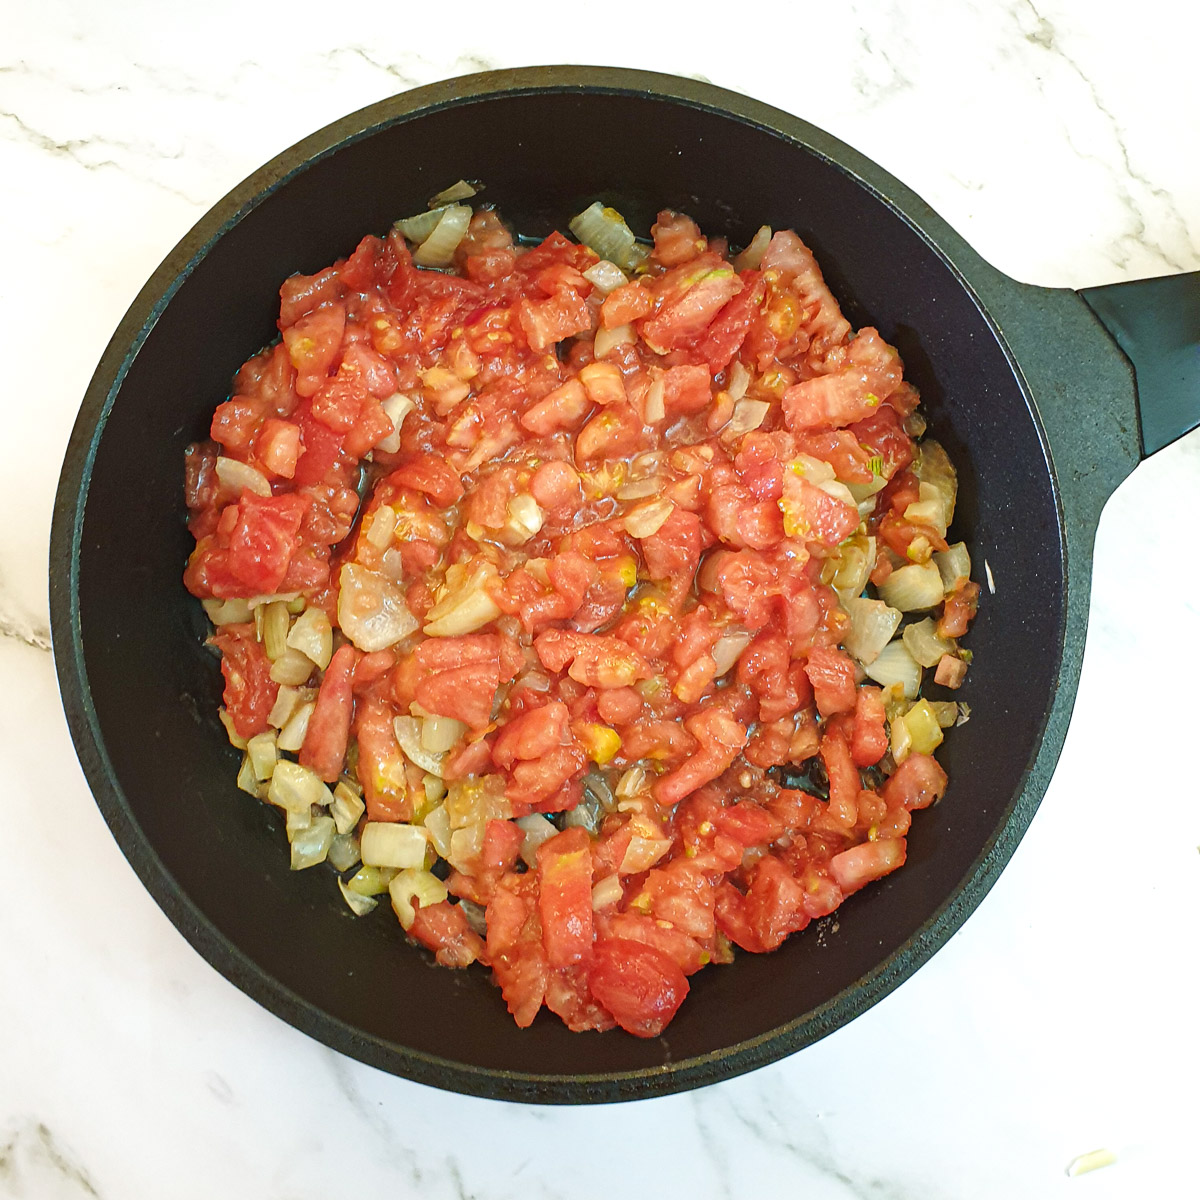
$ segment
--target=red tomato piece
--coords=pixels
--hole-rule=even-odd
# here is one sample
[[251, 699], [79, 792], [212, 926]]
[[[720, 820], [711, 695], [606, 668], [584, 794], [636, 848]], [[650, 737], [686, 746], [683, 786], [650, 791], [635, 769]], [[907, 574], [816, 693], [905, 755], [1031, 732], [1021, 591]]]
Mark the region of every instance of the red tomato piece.
[[883, 785], [882, 794], [889, 807], [901, 806], [909, 811], [927, 807], [935, 803], [944, 795], [948, 780], [945, 772], [931, 755], [913, 753], [902, 763]]
[[663, 952], [649, 945], [625, 938], [611, 938], [597, 944], [589, 975], [591, 991], [624, 1030], [636, 1036], [647, 1038], [658, 1036], [674, 1016], [690, 989], [681, 967]]
[[238, 736], [248, 739], [268, 729], [267, 718], [276, 701], [279, 685], [270, 679], [271, 665], [261, 644], [255, 639], [252, 625], [241, 626], [229, 625], [213, 636], [212, 641], [221, 651], [221, 670], [225, 682], [223, 700]]
[[806, 673], [812, 685], [818, 709], [823, 717], [851, 711], [856, 707], [855, 670], [853, 661], [842, 651], [827, 647], [812, 647], [805, 668]]
[[243, 586], [243, 590], [225, 594], [250, 596], [271, 594], [277, 591], [285, 578], [290, 561], [297, 547], [300, 525], [309, 506], [308, 498], [294, 493], [270, 497], [262, 497], [244, 490], [236, 508], [236, 521], [230, 534], [227, 560], [228, 570]]
[[[395, 712], [391, 706], [378, 699], [369, 697], [356, 702], [354, 714], [354, 728], [358, 749], [358, 778], [362, 786], [368, 819], [372, 821], [410, 821], [413, 815], [413, 806], [407, 790], [405, 759], [395, 736], [393, 720]], [[365, 662], [365, 658], [359, 660], [358, 669]]]
[[875, 765], [888, 750], [889, 742], [886, 721], [886, 714], [881, 691], [877, 688], [863, 686], [858, 688], [851, 746], [852, 755], [855, 765], [861, 768]]
[[593, 939], [592, 882], [592, 864], [589, 834], [582, 828], [574, 825], [539, 845], [537, 852], [538, 904], [542, 922], [543, 940], [548, 962], [552, 968], [561, 968], [584, 962], [591, 957]]
[[465, 494], [461, 476], [443, 457], [430, 453], [418, 453], [409, 457], [407, 461], [388, 476], [387, 483], [422, 492], [427, 495], [439, 507], [445, 508], [457, 502]]
[[848, 895], [874, 880], [880, 878], [903, 865], [906, 855], [906, 844], [904, 838], [894, 838], [862, 843], [836, 855], [829, 862], [830, 871], [844, 895]]
[[283, 328], [283, 337], [291, 362], [297, 373], [295, 388], [300, 397], [312, 396], [325, 381], [340, 352], [346, 321], [346, 306], [338, 300], [302, 316], [292, 326]]
[[480, 959], [486, 959], [486, 950], [483, 940], [471, 928], [461, 908], [445, 900], [433, 905], [416, 909], [409, 935], [428, 949], [435, 951], [436, 961], [443, 967], [463, 968]]
[[351, 645], [343, 645], [335, 652], [325, 672], [298, 761], [312, 769], [327, 783], [336, 781], [341, 774], [345, 759], [354, 704], [352, 687], [354, 671], [360, 652]]

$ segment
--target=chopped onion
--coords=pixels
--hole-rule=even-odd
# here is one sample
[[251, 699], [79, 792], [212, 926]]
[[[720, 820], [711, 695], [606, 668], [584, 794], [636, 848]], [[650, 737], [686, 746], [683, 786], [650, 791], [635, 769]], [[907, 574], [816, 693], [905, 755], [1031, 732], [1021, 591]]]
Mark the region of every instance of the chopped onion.
[[325, 861], [334, 837], [334, 822], [328, 815], [314, 817], [306, 829], [296, 834], [291, 841], [291, 859], [290, 866], [293, 871], [304, 869]]
[[340, 891], [347, 904], [356, 916], [363, 916], [374, 910], [378, 902], [374, 897], [360, 895], [350, 890], [340, 877], [337, 882]]
[[217, 456], [215, 466], [216, 475], [223, 486], [239, 493], [244, 489], [264, 497], [270, 497], [272, 493], [271, 486], [266, 476], [254, 467], [235, 459]]
[[247, 741], [246, 752], [257, 780], [261, 782], [269, 780], [274, 772], [278, 759], [276, 744], [276, 735], [274, 731], [267, 731], [252, 737]]
[[225, 707], [219, 707], [218, 712], [218, 717], [225, 728], [231, 745], [240, 750], [245, 750], [247, 741], [238, 734], [232, 718]]
[[724, 633], [715, 644], [710, 653], [716, 664], [716, 677], [724, 676], [737, 662], [742, 653], [753, 639], [754, 634], [739, 628], [732, 628]]
[[470, 198], [476, 195], [477, 188], [463, 179], [460, 179], [430, 199], [429, 204], [430, 209], [435, 209], [450, 203]]
[[312, 607], [296, 618], [286, 639], [287, 647], [300, 651], [323, 671], [328, 667], [332, 654], [332, 628], [328, 615], [320, 607]]
[[611, 874], [602, 879], [592, 889], [592, 907], [594, 911], [616, 906], [623, 897], [624, 888], [618, 874]]
[[748, 245], [735, 257], [734, 262], [735, 269], [739, 272], [745, 270], [757, 270], [772, 238], [772, 230], [770, 226], [764, 225], [758, 229]]
[[941, 577], [944, 594], [950, 594], [960, 583], [970, 580], [971, 564], [968, 548], [964, 542], [959, 542], [949, 546], [945, 552], [934, 552], [933, 558]]
[[215, 626], [246, 623], [252, 619], [252, 611], [247, 600], [240, 598], [233, 598], [225, 600], [206, 599], [201, 602], [209, 621]]
[[467, 731], [468, 727], [463, 721], [434, 714], [425, 717], [421, 724], [420, 743], [424, 750], [437, 754], [447, 752], [456, 745]]
[[911, 752], [930, 755], [943, 740], [942, 728], [928, 700], [922, 699], [916, 702], [901, 719], [907, 728], [911, 741]]
[[628, 282], [628, 278], [620, 268], [614, 263], [602, 258], [601, 260], [584, 271], [583, 275], [600, 294], [606, 295], [620, 286]]
[[473, 213], [468, 205], [450, 205], [440, 210], [440, 216], [431, 233], [422, 241], [413, 254], [413, 263], [419, 267], [445, 267], [450, 265], [455, 251], [465, 235]]
[[665, 419], [665, 385], [662, 378], [658, 377], [653, 380], [643, 400], [643, 422], [649, 426]]
[[403, 423], [407, 415], [415, 409], [415, 402], [408, 396], [399, 391], [381, 401], [381, 407], [393, 425], [393, 432], [376, 444], [377, 448], [388, 453], [396, 453], [401, 449], [400, 434]]
[[942, 701], [931, 701], [927, 702], [936, 719], [939, 726], [943, 729], [951, 728], [957, 723], [959, 715], [959, 707], [956, 702]]
[[384, 551], [391, 545], [397, 521], [396, 510], [389, 505], [381, 505], [371, 514], [369, 522], [366, 526], [365, 539], [379, 551]]
[[333, 838], [329, 848], [328, 860], [337, 871], [345, 871], [359, 864], [361, 860], [359, 839], [352, 833], [340, 833]]
[[333, 801], [330, 808], [330, 813], [334, 820], [339, 835], [348, 835], [353, 831], [365, 810], [364, 802], [345, 781], [340, 781], [333, 790]]
[[393, 909], [404, 929], [409, 930], [414, 922], [417, 907], [426, 908], [447, 900], [449, 894], [445, 884], [430, 872], [424, 869], [406, 868], [393, 878], [388, 889]]
[[345, 563], [339, 575], [338, 624], [342, 631], [359, 650], [369, 653], [390, 647], [416, 630], [420, 624], [408, 609], [402, 589], [386, 577], [355, 563]]
[[744, 398], [736, 402], [732, 416], [722, 432], [723, 436], [740, 436], [761, 426], [771, 408], [770, 402]]
[[360, 851], [363, 863], [367, 866], [405, 868], [423, 866], [429, 841], [428, 834], [423, 827], [405, 823], [368, 821], [364, 826], [360, 838]]
[[486, 907], [467, 899], [460, 899], [458, 905], [459, 910], [463, 913], [471, 929], [482, 938], [486, 939], [487, 931]]
[[635, 765], [625, 771], [618, 782], [614, 791], [615, 797], [619, 800], [631, 798], [645, 789], [647, 774], [645, 768], [640, 765]]
[[904, 762], [912, 751], [912, 737], [902, 716], [896, 716], [890, 720], [890, 751], [894, 761], [898, 765]]
[[315, 709], [315, 701], [309, 701], [298, 706], [280, 731], [277, 740], [277, 745], [280, 750], [296, 753], [302, 748], [312, 714]]
[[834, 555], [827, 559], [822, 569], [821, 582], [834, 587], [841, 599], [858, 597], [863, 590], [876, 563], [876, 540], [863, 533], [855, 533], [838, 547]]
[[841, 597], [841, 605], [850, 620], [850, 627], [843, 640], [843, 647], [864, 666], [874, 663], [892, 638], [902, 619], [902, 613], [880, 600], [873, 600], [852, 596]]
[[450, 852], [450, 842], [452, 831], [449, 815], [445, 805], [441, 804], [436, 807], [426, 814], [423, 820], [424, 827], [428, 832], [434, 848], [440, 857], [448, 859]]
[[520, 856], [529, 868], [535, 868], [537, 864], [536, 852], [538, 847], [558, 832], [557, 828], [543, 814], [533, 813], [517, 819], [515, 823], [523, 832], [524, 836], [520, 850]]
[[506, 519], [502, 532], [502, 539], [506, 545], [519, 545], [527, 541], [539, 532], [544, 522], [544, 513], [532, 495], [527, 493], [519, 493], [511, 498], [507, 506]]
[[928, 668], [935, 667], [944, 655], [953, 653], [957, 647], [954, 641], [945, 639], [938, 634], [935, 622], [930, 618], [926, 618], [920, 622], [907, 626], [903, 632], [903, 642], [916, 661], [923, 667]]
[[860, 509], [861, 514], [863, 504], [870, 503], [872, 511], [874, 507], [873, 497], [887, 485], [889, 479], [881, 474], [873, 473], [872, 481], [868, 483], [847, 482], [846, 487]]
[[255, 609], [256, 625], [260, 625], [259, 634], [266, 656], [270, 662], [275, 663], [286, 650], [290, 619], [286, 604], [276, 601]]
[[595, 359], [603, 359], [615, 348], [621, 345], [630, 344], [636, 341], [636, 335], [631, 325], [625, 324], [608, 329], [601, 326], [597, 331], [593, 345], [593, 351]]
[[602, 258], [612, 262], [625, 271], [631, 271], [647, 257], [648, 251], [643, 247], [638, 246], [634, 235], [619, 212], [596, 201], [569, 222], [569, 228], [579, 241], [586, 245]]
[[920, 483], [928, 486], [934, 490], [928, 493], [922, 490], [920, 500], [924, 502], [936, 495], [941, 501], [940, 515], [944, 516], [944, 525], [940, 526], [939, 533], [944, 536], [945, 529], [953, 520], [957, 491], [957, 473], [945, 449], [935, 439], [927, 438], [919, 443], [915, 460], [911, 468]]
[[901, 639], [890, 642], [869, 664], [864, 664], [864, 670], [868, 676], [885, 688], [895, 684], [900, 685], [906, 698], [912, 700], [918, 695], [921, 683], [922, 669], [909, 652]]
[[739, 360], [735, 360], [729, 368], [726, 390], [732, 400], [736, 402], [744, 397], [751, 381], [751, 375], [747, 367]]
[[450, 852], [447, 860], [457, 869], [462, 870], [479, 857], [482, 851], [486, 833], [486, 821], [480, 821], [454, 830], [450, 839]]
[[268, 723], [278, 730], [284, 727], [306, 694], [302, 689], [287, 685], [281, 685], [278, 690], [276, 698], [268, 718]]
[[447, 209], [451, 205], [442, 205], [417, 214], [412, 217], [398, 220], [394, 222], [394, 228], [404, 235], [407, 239], [415, 243], [422, 243], [431, 235]]
[[878, 588], [879, 596], [890, 605], [902, 612], [927, 610], [942, 602], [944, 596], [942, 580], [936, 565], [931, 562], [910, 564], [894, 570]]
[[582, 782], [584, 793], [597, 801], [605, 811], [610, 812], [614, 811], [616, 807], [615, 797], [607, 781], [601, 773], [593, 769], [586, 773]]
[[314, 670], [314, 665], [311, 659], [300, 651], [289, 648], [286, 647], [271, 665], [270, 677], [273, 681], [282, 685], [299, 686], [305, 684]]
[[259, 781], [248, 753], [244, 753], [242, 761], [236, 780], [237, 788], [257, 798], [265, 798], [266, 786]]
[[636, 832], [631, 838], [618, 869], [619, 874], [638, 874], [647, 870], [667, 854], [672, 844], [671, 839], [659, 837], [648, 837]]
[[923, 524], [935, 530], [940, 537], [945, 537], [949, 521], [946, 494], [930, 483], [919, 482], [919, 501], [908, 504], [904, 512], [904, 520], [914, 524]]
[[363, 865], [348, 882], [347, 887], [356, 894], [366, 896], [375, 896], [387, 891], [389, 883], [397, 873], [397, 868], [387, 868]]
[[660, 498], [636, 506], [624, 516], [624, 529], [632, 536], [639, 539], [648, 537], [657, 532], [668, 520], [675, 508], [674, 502], [664, 498]]
[[621, 487], [616, 493], [616, 499], [623, 501], [628, 501], [642, 499], [659, 494], [662, 488], [662, 480], [656, 477], [635, 480]]
[[291, 760], [281, 759], [276, 765], [272, 776], [267, 798], [273, 805], [295, 813], [307, 813], [314, 804], [324, 807], [332, 804], [333, 796], [331, 791], [313, 770]]
[[573, 809], [566, 811], [561, 818], [563, 828], [579, 826], [594, 834], [598, 831], [600, 824], [606, 814], [604, 807], [596, 795], [585, 788], [583, 796]]
[[501, 615], [502, 611], [487, 591], [487, 583], [498, 576], [496, 567], [483, 559], [467, 575], [466, 568], [456, 564], [447, 571], [444, 594], [428, 612], [423, 630], [427, 636], [457, 636], [476, 631]]
[[295, 835], [307, 829], [312, 824], [312, 808], [310, 807], [295, 811], [286, 811], [285, 816], [285, 827], [289, 843]]
[[397, 740], [406, 757], [417, 766], [428, 773], [441, 777], [445, 757], [444, 753], [433, 753], [422, 745], [421, 736], [422, 721], [418, 718], [397, 716], [393, 723]]

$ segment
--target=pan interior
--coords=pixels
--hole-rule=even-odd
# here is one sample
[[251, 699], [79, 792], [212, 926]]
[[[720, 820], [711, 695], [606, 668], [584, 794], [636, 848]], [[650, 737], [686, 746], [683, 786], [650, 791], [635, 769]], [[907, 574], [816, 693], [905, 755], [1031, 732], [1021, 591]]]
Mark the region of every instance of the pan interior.
[[[270, 193], [217, 240], [163, 310], [128, 369], [95, 455], [78, 549], [78, 605], [86, 682], [116, 783], [99, 797], [135, 867], [166, 881], [172, 917], [235, 982], [303, 1028], [386, 1069], [469, 1090], [505, 1092], [500, 1072], [574, 1077], [632, 1071], [659, 1078], [648, 1090], [666, 1090], [662, 1070], [785, 1030], [778, 1053], [812, 1040], [857, 1009], [851, 990], [925, 926], [971, 874], [1013, 805], [1050, 704], [1062, 623], [1063, 563], [1053, 481], [1035, 419], [1001, 343], [954, 270], [899, 213], [838, 166], [781, 135], [725, 114], [641, 94], [562, 92], [494, 95], [391, 122], [317, 160]], [[387, 915], [353, 919], [324, 868], [292, 875], [278, 819], [234, 787], [237, 759], [215, 717], [221, 688], [215, 660], [201, 648], [202, 614], [179, 580], [191, 544], [183, 523], [182, 470], [184, 445], [202, 436], [239, 363], [274, 336], [281, 280], [322, 268], [460, 176], [485, 181], [483, 197], [525, 234], [545, 235], [597, 197], [614, 204], [643, 233], [663, 206], [688, 212], [706, 232], [743, 245], [761, 224], [796, 228], [813, 249], [853, 325], [875, 324], [899, 349], [924, 398], [931, 428], [959, 466], [961, 485], [956, 531], [969, 543], [978, 579], [988, 564], [994, 584], [968, 640], [976, 659], [963, 694], [973, 713], [940, 754], [952, 781], [946, 801], [914, 820], [906, 868], [848, 901], [822, 932], [813, 927], [771, 956], [741, 955], [733, 968], [705, 970], [665, 1039], [644, 1042], [622, 1034], [574, 1035], [545, 1013], [528, 1031], [517, 1031], [485, 972], [436, 970]]]

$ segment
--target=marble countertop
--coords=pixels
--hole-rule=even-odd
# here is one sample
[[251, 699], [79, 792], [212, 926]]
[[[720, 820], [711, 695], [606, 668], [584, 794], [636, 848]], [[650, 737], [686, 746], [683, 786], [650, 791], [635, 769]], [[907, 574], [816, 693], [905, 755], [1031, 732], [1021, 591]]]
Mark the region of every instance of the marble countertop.
[[[1200, 796], [1187, 754], [1199, 711], [1185, 665], [1200, 653], [1200, 559], [1180, 528], [1200, 508], [1200, 433], [1144, 462], [1108, 503], [1097, 538], [1091, 629], [1075, 717], [1055, 779], [1012, 863], [975, 914], [927, 967], [855, 1023], [787, 1061], [697, 1093], [595, 1109], [546, 1109], [457, 1097], [376, 1072], [303, 1037], [235, 990], [196, 954], [146, 895], [109, 835], [78, 769], [59, 702], [49, 645], [45, 566], [57, 469], [87, 380], [119, 318], [160, 259], [215, 200], [277, 151], [348, 111], [413, 85], [485, 67], [579, 60], [700, 75], [798, 114], [872, 156], [926, 199], [992, 263], [1024, 282], [1079, 286], [1200, 268], [1200, 95], [1195, 68], [1200, 16], [1168, 0], [1118, 6], [1111, 0], [857, 0], [813, 12], [767, 0], [742, 5], [734, 22], [610, 1], [594, 11], [532, 2], [501, 26], [497, 6], [474, 3], [386, 11], [212, 1], [201, 9], [153, 0], [5, 4], [0, 49], [0, 308], [7, 430], [0, 454], [0, 736], [6, 779], [0, 807], [14, 840], [0, 874], [0, 1197], [306, 1200], [349, 1193], [441, 1197], [804, 1196], [806, 1200], [1193, 1196], [1200, 1044], [1196, 1032]], [[1065, 1173], [1074, 1157], [1103, 1146], [1116, 1163], [1079, 1179]]]

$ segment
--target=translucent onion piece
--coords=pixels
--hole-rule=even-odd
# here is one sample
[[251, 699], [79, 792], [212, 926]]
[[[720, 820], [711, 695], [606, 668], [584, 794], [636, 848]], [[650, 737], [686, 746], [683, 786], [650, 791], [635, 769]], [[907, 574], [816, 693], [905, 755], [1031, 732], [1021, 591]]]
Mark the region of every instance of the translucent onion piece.
[[928, 700], [921, 699], [912, 706], [902, 719], [908, 730], [911, 741], [911, 752], [930, 755], [943, 740], [942, 728]]
[[636, 480], [619, 488], [615, 495], [618, 500], [627, 501], [642, 499], [656, 495], [661, 491], [662, 482], [658, 477], [649, 478]]
[[729, 368], [727, 384], [725, 390], [735, 402], [741, 400], [745, 394], [751, 381], [751, 375], [747, 367], [739, 360], [735, 360]]
[[602, 258], [613, 262], [624, 271], [631, 271], [647, 257], [648, 251], [637, 245], [635, 237], [619, 212], [596, 201], [570, 221], [569, 228], [574, 235]]
[[271, 486], [266, 476], [254, 467], [234, 459], [218, 456], [215, 465], [215, 472], [222, 485], [230, 490], [240, 493], [244, 489], [268, 498], [272, 495]]
[[[911, 469], [920, 482], [932, 486], [944, 501], [945, 524], [941, 531], [944, 537], [944, 528], [953, 521], [957, 490], [957, 472], [944, 448], [935, 439], [927, 438], [918, 445], [916, 457]], [[921, 499], [926, 500], [926, 494], [922, 492]]]
[[265, 786], [259, 781], [248, 753], [244, 753], [241, 765], [236, 779], [236, 783], [239, 789], [257, 798], [261, 798]]
[[391, 545], [397, 522], [396, 511], [389, 505], [384, 504], [379, 506], [370, 516], [365, 535], [367, 541], [378, 550], [385, 551]]
[[621, 345], [630, 344], [636, 342], [636, 335], [631, 325], [626, 324], [608, 329], [601, 326], [596, 333], [593, 346], [593, 352], [596, 359], [603, 359], [615, 348]]
[[734, 258], [734, 266], [737, 271], [758, 269], [764, 254], [772, 238], [772, 230], [770, 226], [763, 225], [756, 232], [750, 243]]
[[423, 825], [428, 832], [434, 848], [440, 857], [445, 859], [449, 857], [452, 832], [449, 815], [444, 805], [439, 805], [424, 816]]
[[360, 895], [350, 890], [340, 877], [337, 882], [340, 891], [347, 904], [356, 916], [364, 916], [376, 908], [378, 901], [373, 897]]
[[415, 243], [423, 242], [431, 235], [449, 206], [443, 205], [418, 214], [412, 217], [398, 220], [394, 222], [394, 228], [400, 232], [409, 240]]
[[535, 868], [537, 863], [536, 855], [537, 847], [555, 835], [559, 831], [543, 814], [533, 813], [517, 819], [515, 823], [523, 831], [524, 836], [520, 851], [521, 858], [531, 868]]
[[606, 811], [596, 795], [585, 789], [583, 796], [576, 806], [563, 814], [561, 820], [564, 828], [577, 826], [585, 828], [589, 833], [596, 834]]
[[323, 815], [312, 819], [308, 827], [294, 836], [291, 841], [291, 857], [290, 866], [293, 871], [304, 869], [325, 861], [334, 837], [334, 822], [329, 816]]
[[903, 518], [910, 523], [927, 525], [944, 538], [948, 527], [948, 501], [945, 493], [935, 486], [925, 482], [919, 482], [919, 499], [906, 507]]
[[971, 563], [967, 545], [962, 541], [949, 546], [945, 552], [934, 552], [933, 560], [939, 571], [942, 581], [944, 593], [948, 594], [955, 589], [959, 582], [970, 580]]
[[435, 209], [454, 202], [470, 198], [476, 195], [478, 189], [467, 181], [460, 179], [430, 199], [429, 205], [430, 209]]
[[277, 740], [277, 745], [280, 750], [296, 753], [302, 748], [307, 733], [308, 725], [315, 707], [315, 702], [310, 701], [299, 705], [280, 731]]
[[345, 871], [358, 865], [361, 861], [359, 840], [354, 833], [338, 834], [333, 838], [329, 848], [328, 859], [333, 867], [339, 871]]
[[299, 833], [309, 828], [312, 822], [312, 806], [296, 811], [287, 811], [285, 815], [285, 828], [289, 842]]
[[445, 267], [451, 264], [455, 251], [465, 235], [472, 216], [472, 208], [464, 205], [451, 205], [441, 210], [440, 218], [433, 230], [421, 243], [413, 254], [414, 265], [421, 267]]
[[743, 629], [730, 629], [721, 636], [712, 648], [711, 655], [716, 664], [716, 677], [722, 677], [734, 666], [745, 649], [753, 639], [753, 634]]
[[437, 754], [447, 752], [456, 745], [467, 731], [467, 725], [459, 720], [434, 714], [424, 718], [421, 724], [420, 737], [420, 745], [424, 750]]
[[415, 409], [415, 402], [408, 396], [399, 391], [381, 401], [381, 407], [392, 423], [394, 432], [377, 443], [377, 448], [388, 453], [397, 453], [401, 448], [400, 433], [405, 417]]
[[486, 822], [480, 822], [457, 829], [451, 835], [448, 860], [456, 869], [465, 870], [477, 859], [482, 851], [486, 830]]
[[330, 790], [313, 770], [291, 760], [281, 759], [275, 766], [267, 797], [270, 803], [289, 812], [307, 813], [314, 804], [324, 807], [332, 803], [333, 796]]
[[254, 736], [247, 741], [246, 752], [256, 779], [261, 782], [269, 780], [273, 774], [278, 760], [276, 745], [276, 735], [272, 730]]
[[427, 772], [422, 779], [422, 786], [425, 793], [427, 805], [439, 805], [447, 795], [447, 787], [443, 780], [437, 776]]
[[908, 564], [893, 571], [883, 583], [877, 587], [881, 598], [893, 607], [903, 612], [927, 610], [941, 603], [944, 596], [942, 579], [937, 566], [932, 562]]
[[441, 777], [445, 757], [444, 753], [434, 753], [423, 747], [421, 739], [421, 727], [423, 722], [418, 718], [399, 716], [394, 719], [393, 724], [398, 743], [408, 759], [426, 772]]
[[614, 263], [602, 258], [599, 262], [593, 265], [583, 272], [584, 278], [588, 280], [599, 293], [606, 295], [629, 280], [621, 269]]
[[389, 883], [397, 873], [396, 868], [383, 868], [363, 865], [348, 882], [349, 889], [356, 894], [366, 896], [375, 896], [387, 891]]
[[670, 838], [646, 837], [635, 832], [629, 843], [618, 869], [619, 874], [638, 874], [647, 870], [667, 854], [672, 844]]
[[850, 482], [845, 485], [859, 507], [869, 501], [888, 484], [888, 478], [881, 474], [874, 474], [871, 483], [864, 483]]
[[929, 706], [941, 728], [945, 729], [953, 727], [958, 721], [959, 715], [959, 707], [956, 702], [938, 701], [928, 701]]
[[635, 765], [627, 770], [621, 777], [616, 786], [614, 793], [618, 800], [631, 798], [643, 791], [646, 785], [647, 775], [645, 768], [639, 765]]
[[358, 649], [368, 653], [388, 648], [415, 631], [420, 624], [408, 609], [402, 589], [384, 576], [355, 563], [347, 563], [342, 567], [339, 578], [338, 623], [343, 632]]
[[285, 685], [298, 686], [306, 683], [315, 668], [312, 660], [302, 653], [286, 647], [271, 665], [270, 677], [274, 682]]
[[885, 688], [899, 683], [905, 697], [910, 700], [915, 699], [920, 690], [922, 670], [900, 639], [888, 644], [870, 664], [864, 664], [864, 670], [869, 677]]
[[215, 626], [245, 623], [252, 619], [252, 611], [247, 600], [239, 598], [232, 598], [227, 600], [207, 599], [201, 602], [209, 621]]
[[226, 730], [230, 744], [241, 750], [245, 749], [247, 741], [238, 734], [232, 718], [225, 708], [218, 708], [218, 716]]
[[761, 426], [769, 412], [771, 407], [770, 402], [744, 398], [737, 401], [732, 416], [722, 432], [726, 436], [740, 436]]
[[592, 889], [592, 907], [595, 911], [616, 906], [622, 900], [624, 889], [618, 874], [612, 874], [602, 879]]
[[295, 620], [286, 639], [287, 647], [300, 651], [323, 671], [328, 667], [332, 654], [332, 628], [328, 615], [319, 606], [308, 609]]
[[293, 686], [284, 685], [279, 687], [276, 699], [268, 718], [268, 723], [277, 729], [282, 729], [295, 711], [305, 693], [300, 689]]
[[291, 618], [286, 603], [276, 601], [256, 610], [256, 618], [261, 614], [261, 634], [264, 650], [269, 661], [274, 663], [283, 655], [287, 648], [287, 640]]
[[458, 906], [473, 931], [481, 937], [486, 939], [487, 931], [486, 910], [483, 906], [467, 899], [460, 899]]
[[459, 586], [448, 588], [446, 594], [427, 613], [424, 633], [429, 636], [458, 636], [476, 631], [502, 615], [502, 611], [488, 593], [485, 585], [499, 573], [491, 563], [481, 562]]
[[403, 823], [380, 822], [367, 822], [364, 826], [360, 838], [360, 851], [363, 863], [369, 866], [403, 868], [423, 866], [429, 841], [428, 835], [424, 827]]
[[665, 418], [665, 385], [662, 378], [657, 378], [651, 383], [643, 402], [643, 420], [645, 424], [653, 425]]
[[624, 516], [624, 529], [632, 536], [639, 539], [649, 537], [658, 531], [670, 517], [675, 507], [674, 502], [663, 497], [636, 506]]
[[334, 820], [339, 835], [346, 835], [352, 832], [365, 811], [365, 805], [361, 798], [353, 791], [345, 781], [340, 781], [333, 790], [333, 801], [329, 811]]
[[856, 533], [838, 547], [836, 553], [824, 563], [821, 578], [823, 583], [834, 587], [842, 600], [858, 597], [866, 585], [876, 562], [876, 540], [862, 533]]
[[911, 735], [902, 716], [897, 716], [890, 721], [890, 752], [897, 765], [903, 763], [911, 753], [912, 747]]
[[608, 783], [602, 774], [592, 769], [584, 776], [583, 783], [584, 794], [592, 797], [608, 812], [614, 811], [616, 806], [615, 797]]
[[414, 922], [417, 907], [428, 907], [447, 900], [449, 894], [445, 884], [430, 872], [423, 869], [409, 868], [403, 870], [392, 879], [388, 889], [393, 909], [403, 928], [408, 931]]
[[532, 495], [525, 493], [519, 493], [511, 498], [507, 506], [506, 519], [502, 532], [502, 539], [506, 545], [519, 545], [527, 541], [539, 532], [544, 522], [544, 514]]
[[919, 622], [908, 626], [904, 629], [902, 637], [905, 645], [915, 660], [924, 668], [936, 667], [943, 656], [954, 652], [956, 648], [955, 642], [944, 638], [938, 635], [935, 622], [929, 617]]
[[841, 598], [842, 607], [850, 619], [850, 627], [842, 643], [845, 649], [864, 666], [873, 664], [891, 640], [902, 619], [902, 614], [882, 601], [850, 596]]

